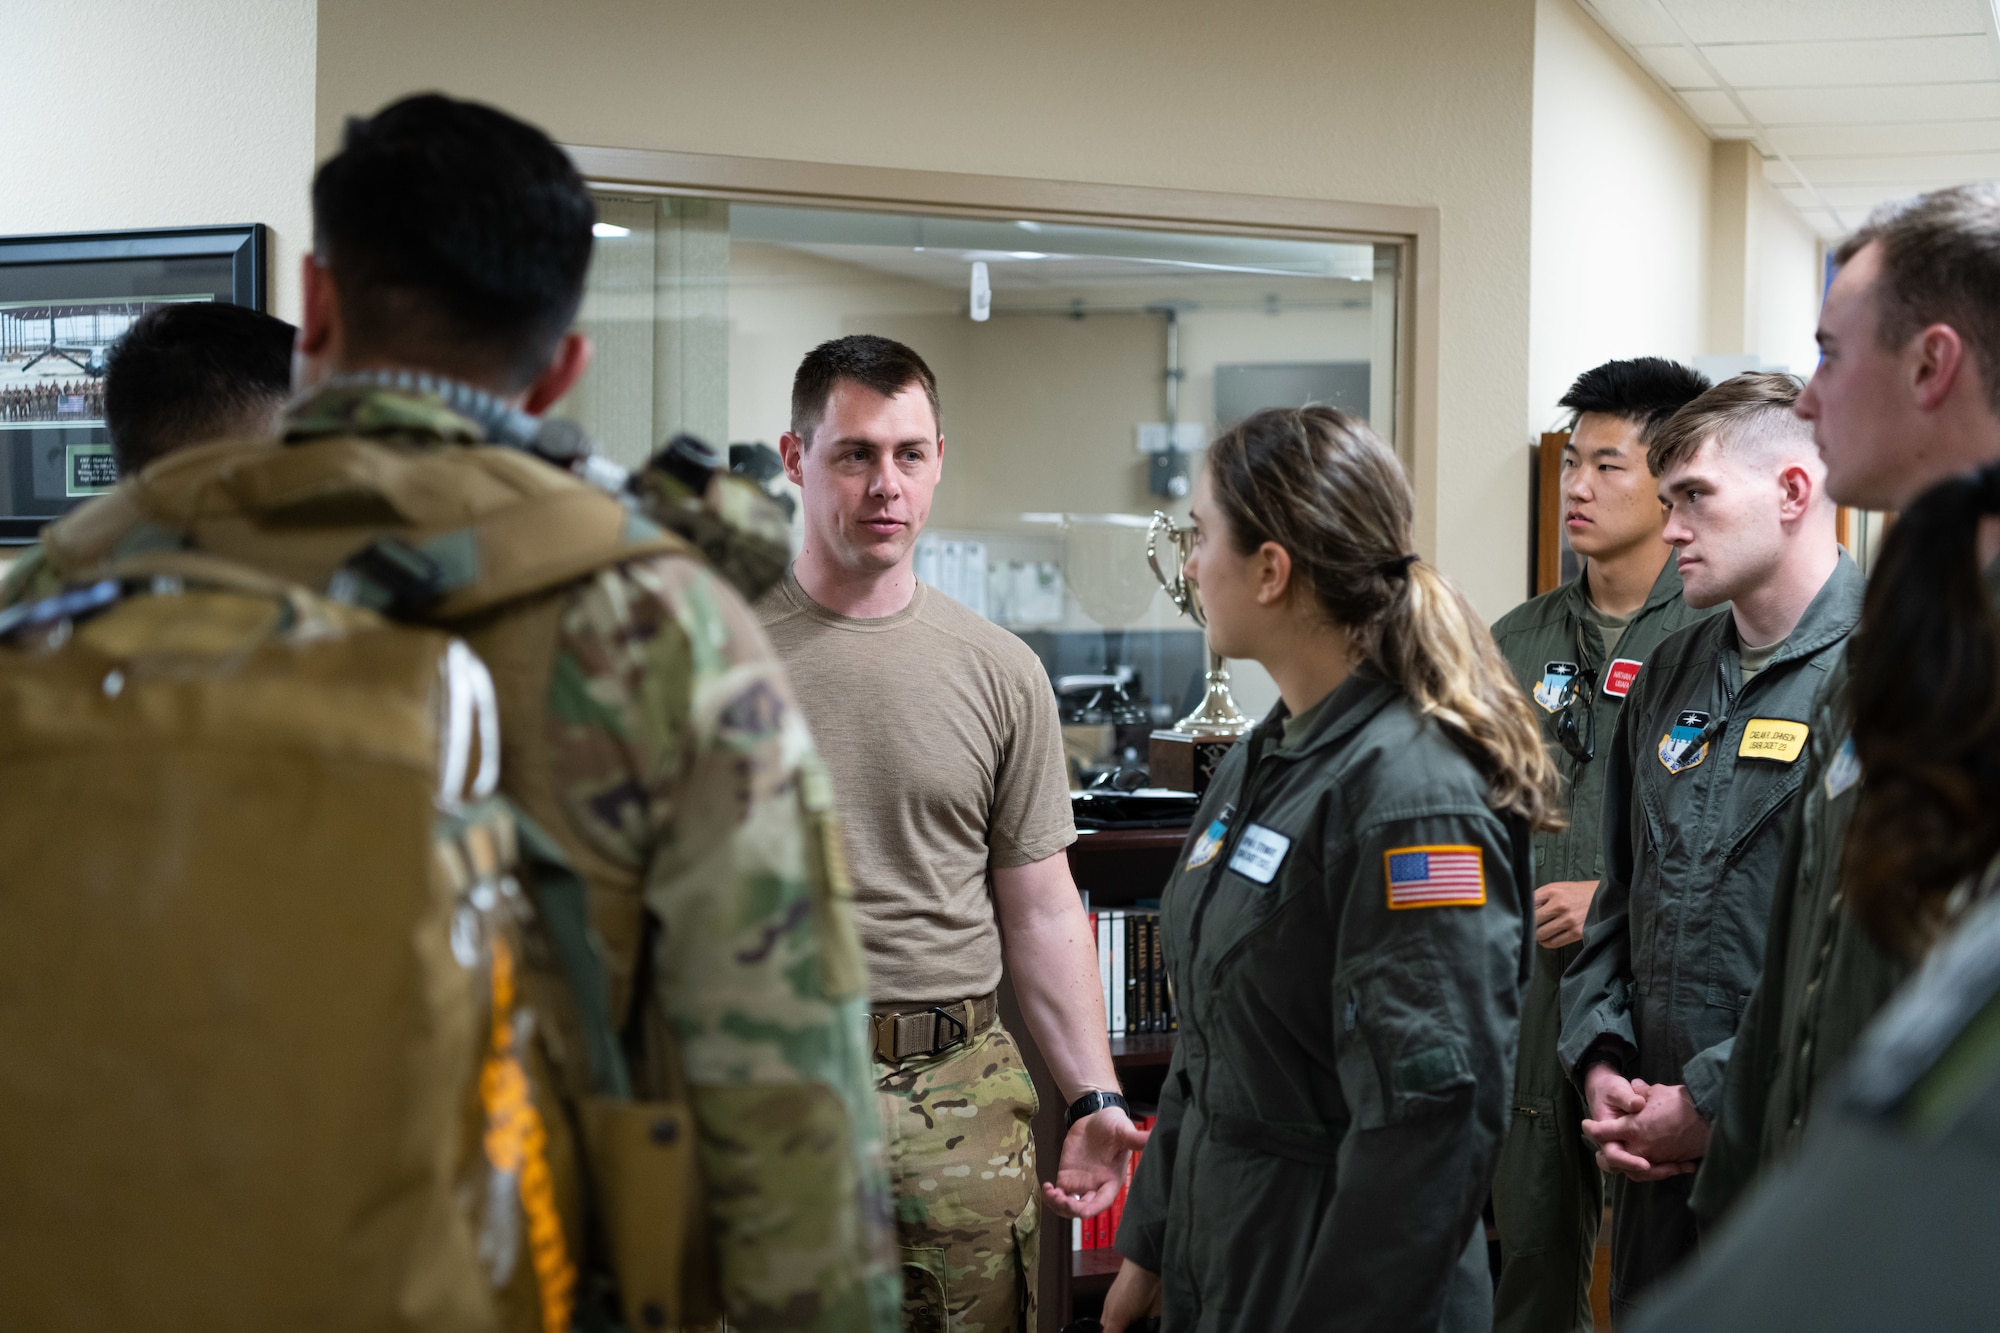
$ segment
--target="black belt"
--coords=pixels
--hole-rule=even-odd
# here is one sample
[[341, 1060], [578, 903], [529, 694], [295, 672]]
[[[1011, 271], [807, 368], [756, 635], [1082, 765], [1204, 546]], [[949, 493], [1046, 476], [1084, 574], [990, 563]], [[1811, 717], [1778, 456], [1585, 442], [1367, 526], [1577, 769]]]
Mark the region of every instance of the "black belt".
[[939, 1054], [969, 1043], [991, 1026], [997, 1016], [997, 995], [991, 992], [984, 996], [939, 1005], [907, 1008], [884, 1006], [871, 1014], [872, 1044], [875, 1060], [895, 1065], [916, 1057]]

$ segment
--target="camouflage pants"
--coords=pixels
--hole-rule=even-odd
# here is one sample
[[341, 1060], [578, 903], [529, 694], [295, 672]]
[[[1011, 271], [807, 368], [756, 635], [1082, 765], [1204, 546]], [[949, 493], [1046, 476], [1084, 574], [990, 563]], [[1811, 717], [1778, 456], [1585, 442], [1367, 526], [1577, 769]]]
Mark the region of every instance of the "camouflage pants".
[[904, 1283], [903, 1333], [1034, 1333], [1039, 1204], [1031, 1123], [1038, 1105], [1032, 1081], [1011, 1036], [997, 1022], [968, 1047], [891, 1066], [878, 1063], [878, 1102], [883, 1116]]

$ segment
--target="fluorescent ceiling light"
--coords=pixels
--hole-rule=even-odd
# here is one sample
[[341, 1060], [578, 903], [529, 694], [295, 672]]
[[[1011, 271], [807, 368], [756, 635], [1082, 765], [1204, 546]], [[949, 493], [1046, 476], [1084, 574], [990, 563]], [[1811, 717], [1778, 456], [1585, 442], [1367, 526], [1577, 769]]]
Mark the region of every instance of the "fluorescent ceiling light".
[[603, 238], [616, 238], [629, 236], [631, 232], [630, 228], [604, 222], [596, 222], [592, 229], [594, 237]]
[[1036, 260], [1048, 258], [1047, 254], [1041, 252], [1021, 251], [1008, 252], [1008, 258], [1020, 260]]

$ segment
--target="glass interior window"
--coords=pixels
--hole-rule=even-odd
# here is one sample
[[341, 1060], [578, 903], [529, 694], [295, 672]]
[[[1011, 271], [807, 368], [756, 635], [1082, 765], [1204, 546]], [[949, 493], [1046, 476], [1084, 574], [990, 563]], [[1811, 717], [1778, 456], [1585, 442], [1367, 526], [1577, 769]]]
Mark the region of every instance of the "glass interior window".
[[[1148, 732], [1180, 718], [1200, 699], [1205, 661], [1200, 633], [1161, 595], [1146, 562], [1146, 526], [1156, 508], [1182, 520], [1203, 447], [1215, 433], [1261, 407], [1330, 403], [1367, 418], [1386, 441], [1396, 444], [1399, 245], [1093, 226], [1027, 219], [934, 217], [608, 192], [598, 194], [599, 237], [580, 323], [598, 348], [592, 368], [563, 406], [617, 460], [635, 466], [678, 431], [695, 434], [747, 465], [756, 445], [773, 450], [788, 425], [791, 378], [805, 352], [831, 338], [865, 331], [915, 347], [939, 377], [947, 466], [918, 555], [919, 578], [1021, 636], [1039, 655], [1057, 692], [1074, 783], [1140, 777]], [[1234, 665], [1238, 703], [1255, 717], [1275, 703], [1275, 688], [1253, 664]]]

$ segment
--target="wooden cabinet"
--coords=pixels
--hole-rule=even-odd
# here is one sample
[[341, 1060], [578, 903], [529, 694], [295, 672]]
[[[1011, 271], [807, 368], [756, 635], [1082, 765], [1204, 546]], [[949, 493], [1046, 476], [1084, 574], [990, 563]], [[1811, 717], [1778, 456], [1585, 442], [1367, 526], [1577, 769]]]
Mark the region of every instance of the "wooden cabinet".
[[[1186, 837], [1186, 828], [1083, 831], [1069, 850], [1070, 868], [1080, 890], [1088, 894], [1092, 909], [1133, 906], [1143, 899], [1158, 899]], [[1039, 1288], [1040, 1326], [1046, 1333], [1058, 1333], [1075, 1314], [1095, 1312], [1118, 1267], [1118, 1257], [1110, 1249], [1072, 1253], [1070, 1221], [1043, 1210]], [[1173, 1052], [1174, 1034], [1138, 1034], [1111, 1038], [1112, 1055], [1124, 1093], [1135, 1109], [1143, 1112], [1155, 1106]], [[1011, 993], [1003, 993], [1003, 1012], [1011, 1031], [1018, 1035], [1036, 1082], [1041, 1108], [1034, 1125], [1039, 1169], [1044, 1179], [1052, 1179], [1060, 1157], [1065, 1103], [1015, 1007]]]

